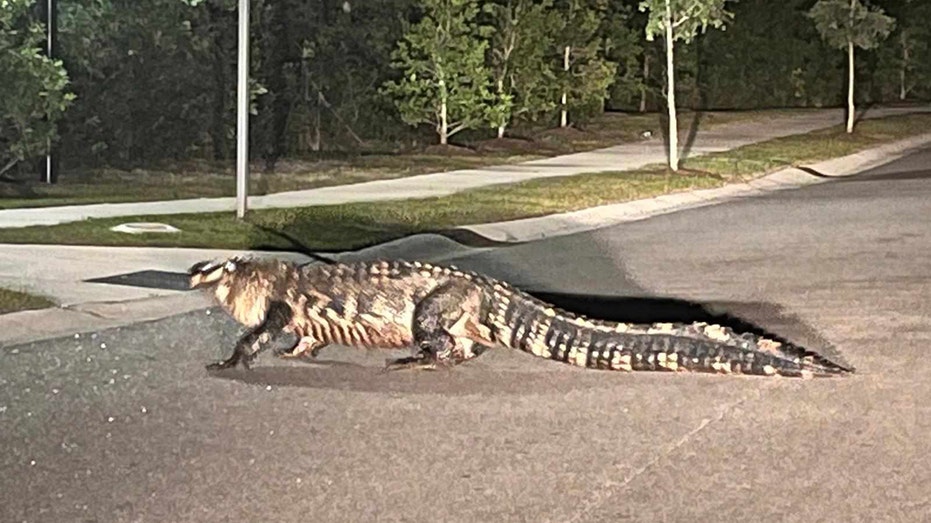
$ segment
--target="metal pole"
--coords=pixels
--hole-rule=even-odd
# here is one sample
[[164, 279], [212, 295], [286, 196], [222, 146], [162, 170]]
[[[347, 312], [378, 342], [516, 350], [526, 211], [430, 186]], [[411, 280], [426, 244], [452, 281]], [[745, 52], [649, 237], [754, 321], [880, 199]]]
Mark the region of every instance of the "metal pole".
[[249, 0], [239, 0], [238, 63], [237, 136], [237, 218], [244, 218], [247, 208], [249, 169], [249, 126], [249, 84], [249, 18]]
[[[46, 36], [46, 54], [49, 59], [54, 59], [56, 54], [57, 36], [57, 0], [41, 0], [44, 4], [44, 8]], [[44, 182], [51, 185], [57, 181], [56, 163], [56, 159], [53, 154], [51, 140], [49, 139], [47, 143], [47, 151], [44, 169]]]

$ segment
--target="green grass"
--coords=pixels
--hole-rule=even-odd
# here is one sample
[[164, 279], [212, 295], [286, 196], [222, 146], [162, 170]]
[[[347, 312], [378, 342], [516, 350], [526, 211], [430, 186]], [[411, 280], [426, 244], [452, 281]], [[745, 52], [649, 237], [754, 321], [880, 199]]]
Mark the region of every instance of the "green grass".
[[[386, 145], [372, 145], [367, 152], [331, 152], [315, 157], [281, 160], [273, 172], [264, 172], [264, 165], [258, 162], [252, 165], [249, 193], [255, 195], [410, 176], [419, 174], [513, 163], [610, 146], [641, 139], [639, 134], [648, 129], [659, 136], [662, 125], [659, 114], [607, 113], [578, 129], [514, 130], [514, 138], [502, 141], [488, 139], [487, 131], [463, 133], [460, 143], [470, 147], [425, 147], [405, 151]], [[230, 162], [189, 161], [129, 170], [106, 168], [72, 170], [63, 173], [58, 184], [50, 185], [34, 182], [19, 184], [0, 184], [0, 209], [181, 199], [235, 195], [235, 172]], [[780, 110], [683, 113], [680, 120], [681, 127], [692, 125], [697, 117], [702, 129], [736, 121], [787, 116], [797, 113], [801, 110]]]
[[[712, 154], [684, 161], [682, 173], [673, 173], [660, 166], [633, 171], [592, 173], [568, 177], [543, 179], [466, 191], [445, 197], [300, 208], [253, 211], [246, 222], [239, 222], [229, 213], [219, 213], [97, 219], [54, 226], [0, 230], [0, 242], [202, 247], [244, 249], [295, 249], [282, 234], [298, 239], [307, 248], [324, 251], [354, 249], [416, 233], [438, 231], [462, 225], [538, 216], [694, 189], [709, 188], [761, 175], [788, 165], [796, 165], [849, 154], [869, 147], [931, 130], [931, 115], [908, 115], [861, 122], [853, 135], [847, 135], [841, 127], [749, 145], [727, 152]], [[140, 220], [170, 223], [184, 232], [176, 234], [129, 235], [111, 232], [109, 228], [120, 223]]]
[[[127, 171], [112, 169], [95, 169], [63, 175], [57, 184], [49, 185], [40, 183], [0, 184], [0, 209], [24, 208], [101, 203], [115, 203], [232, 196], [236, 194], [235, 171], [216, 163], [190, 162], [156, 168]], [[530, 154], [491, 154], [483, 156], [451, 156], [420, 154], [359, 156], [336, 160], [305, 161], [295, 160], [281, 161], [274, 173], [263, 173], [260, 164], [251, 165], [249, 194], [255, 195], [403, 177], [426, 173], [528, 161], [543, 156]]]
[[34, 295], [28, 293], [2, 288], [0, 288], [0, 314], [4, 314], [26, 310], [42, 309], [55, 306], [55, 303], [43, 297]]
[[715, 173], [729, 180], [751, 178], [789, 166], [815, 162], [848, 155], [877, 145], [920, 134], [931, 132], [931, 114], [914, 114], [861, 121], [852, 134], [845, 133], [842, 126], [761, 142], [722, 153], [715, 153], [687, 160], [684, 164], [687, 168]]
[[[445, 197], [372, 203], [358, 203], [330, 206], [252, 211], [246, 223], [240, 223], [229, 213], [192, 214], [154, 217], [134, 217], [90, 220], [53, 226], [0, 230], [0, 242], [203, 247], [232, 248], [290, 248], [291, 244], [271, 231], [279, 231], [292, 236], [312, 248], [326, 250], [351, 249], [415, 233], [445, 229], [464, 224], [536, 216], [691, 188], [712, 186], [717, 181], [710, 177], [676, 176], [660, 170], [625, 173], [603, 173], [574, 177], [571, 183], [537, 180], [511, 186], [473, 190]], [[135, 220], [153, 220], [171, 224], [184, 231], [176, 234], [129, 235], [108, 231], [111, 226]]]

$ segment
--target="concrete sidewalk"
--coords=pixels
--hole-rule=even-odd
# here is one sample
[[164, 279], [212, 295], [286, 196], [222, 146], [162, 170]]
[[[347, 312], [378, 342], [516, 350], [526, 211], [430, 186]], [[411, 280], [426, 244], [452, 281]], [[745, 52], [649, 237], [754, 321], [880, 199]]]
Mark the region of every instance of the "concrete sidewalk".
[[[586, 152], [531, 161], [517, 164], [421, 175], [403, 178], [280, 193], [250, 197], [249, 205], [251, 209], [282, 208], [443, 196], [478, 187], [519, 182], [537, 178], [568, 176], [585, 173], [635, 169], [646, 165], [666, 162], [666, 148], [661, 137], [655, 137], [650, 140]], [[6, 228], [65, 223], [91, 218], [207, 212], [232, 212], [235, 208], [235, 197], [184, 200], [0, 210], [0, 227]], [[711, 129], [698, 131], [694, 141], [683, 156], [688, 157], [723, 151], [758, 142], [795, 134], [801, 134], [841, 124], [845, 112], [841, 109], [823, 109], [801, 115], [776, 118], [765, 121], [747, 121], [715, 126]], [[867, 110], [860, 118], [875, 118], [908, 113], [931, 112], [931, 107], [887, 107]], [[686, 141], [689, 129], [681, 129], [680, 145]]]

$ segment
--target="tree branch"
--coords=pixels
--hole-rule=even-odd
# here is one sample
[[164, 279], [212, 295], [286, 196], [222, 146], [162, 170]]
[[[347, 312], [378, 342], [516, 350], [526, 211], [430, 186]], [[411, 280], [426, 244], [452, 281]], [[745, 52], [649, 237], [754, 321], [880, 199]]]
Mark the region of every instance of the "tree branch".
[[672, 29], [676, 29], [677, 28], [692, 18], [691, 16], [685, 16], [681, 18], [676, 20], [677, 21], [672, 24]]
[[0, 181], [16, 182], [16, 180], [5, 176], [5, 173], [14, 167], [20, 160], [13, 158], [9, 163], [0, 170]]

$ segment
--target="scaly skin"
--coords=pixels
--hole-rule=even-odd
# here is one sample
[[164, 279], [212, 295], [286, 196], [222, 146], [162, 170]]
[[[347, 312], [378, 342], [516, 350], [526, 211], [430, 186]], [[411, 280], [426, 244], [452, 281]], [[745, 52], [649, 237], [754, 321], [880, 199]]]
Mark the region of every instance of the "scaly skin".
[[719, 325], [655, 323], [650, 325], [599, 321], [560, 310], [500, 281], [479, 274], [417, 262], [387, 261], [305, 266], [279, 261], [232, 258], [224, 262], [201, 262], [190, 269], [191, 286], [212, 292], [220, 305], [242, 324], [252, 328], [239, 341], [229, 359], [210, 365], [211, 370], [246, 365], [283, 332], [298, 334], [299, 340], [292, 348], [279, 354], [286, 357], [314, 356], [326, 344], [379, 348], [413, 348], [413, 356], [389, 363], [390, 368], [462, 363], [491, 347], [505, 347], [581, 367], [630, 371], [653, 370], [794, 376], [837, 376], [853, 371], [796, 346], [752, 334], [740, 334]]

